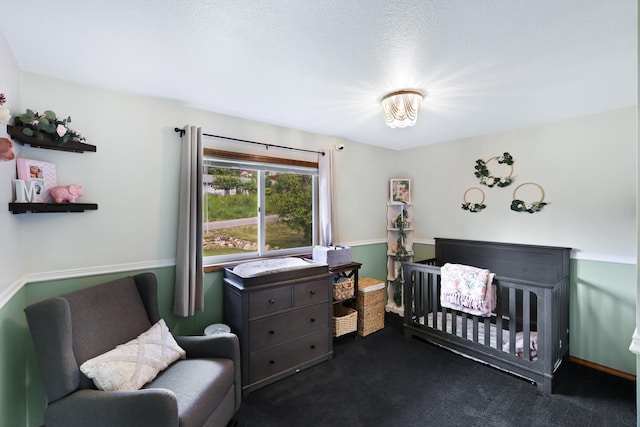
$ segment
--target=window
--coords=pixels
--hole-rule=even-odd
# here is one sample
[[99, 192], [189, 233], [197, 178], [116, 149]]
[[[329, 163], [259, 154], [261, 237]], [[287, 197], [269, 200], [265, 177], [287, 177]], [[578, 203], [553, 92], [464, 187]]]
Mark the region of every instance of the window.
[[288, 255], [310, 251], [317, 241], [318, 207], [318, 168], [316, 163], [295, 161], [259, 156], [251, 156], [206, 149], [204, 155], [203, 237], [205, 265], [263, 256]]

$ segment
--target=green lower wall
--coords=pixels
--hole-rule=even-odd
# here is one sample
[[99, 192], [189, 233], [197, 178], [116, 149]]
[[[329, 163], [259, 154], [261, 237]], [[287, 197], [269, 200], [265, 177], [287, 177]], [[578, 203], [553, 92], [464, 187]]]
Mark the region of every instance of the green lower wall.
[[[578, 260], [571, 260], [571, 334], [570, 351], [571, 355], [636, 375], [636, 358], [628, 349], [635, 326], [635, 308], [636, 282], [634, 265]], [[130, 272], [34, 283], [30, 283], [20, 289], [12, 299], [0, 309], [0, 363], [0, 426], [42, 426], [45, 402], [34, 350], [28, 331], [23, 310], [25, 306], [44, 299], [135, 273]], [[157, 275], [159, 287], [159, 305], [161, 314], [174, 333], [182, 335], [201, 334], [206, 325], [222, 321], [222, 272], [205, 274], [205, 311], [190, 318], [179, 318], [172, 314], [174, 268], [158, 268], [151, 270]], [[382, 280], [386, 278], [386, 244], [381, 243], [352, 247], [352, 260], [361, 263], [360, 277], [370, 277]], [[414, 244], [415, 260], [433, 258], [433, 245]]]
[[25, 305], [25, 293], [23, 288], [6, 304], [0, 310], [0, 367], [0, 418], [0, 426], [14, 426], [37, 425], [37, 424], [25, 424], [25, 416], [27, 409], [26, 391], [31, 377], [27, 374], [25, 360], [25, 344], [29, 337], [26, 331], [26, 322], [22, 311]]
[[635, 356], [629, 350], [636, 323], [635, 315], [637, 282], [635, 265], [581, 260], [571, 260], [570, 335], [570, 355], [636, 375]]

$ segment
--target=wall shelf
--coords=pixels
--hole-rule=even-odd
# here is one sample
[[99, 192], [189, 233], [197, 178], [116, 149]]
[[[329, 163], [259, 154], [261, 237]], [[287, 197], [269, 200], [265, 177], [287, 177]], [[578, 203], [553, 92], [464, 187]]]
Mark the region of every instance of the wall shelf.
[[96, 146], [74, 141], [70, 141], [62, 145], [57, 143], [48, 135], [43, 135], [43, 139], [36, 137], [31, 137], [23, 134], [22, 127], [19, 126], [7, 125], [7, 132], [13, 140], [22, 145], [29, 145], [33, 147], [62, 151], [75, 152], [82, 153], [86, 151], [95, 152], [97, 151]]
[[13, 203], [9, 203], [9, 210], [14, 214], [20, 214], [29, 212], [36, 213], [71, 212], [83, 212], [86, 210], [98, 210], [98, 205], [94, 203], [17, 203]]

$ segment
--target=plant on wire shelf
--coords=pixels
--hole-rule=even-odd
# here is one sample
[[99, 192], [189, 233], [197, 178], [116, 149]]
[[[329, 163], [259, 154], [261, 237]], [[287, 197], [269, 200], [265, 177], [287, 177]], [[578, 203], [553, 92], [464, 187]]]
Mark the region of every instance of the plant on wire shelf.
[[405, 244], [406, 234], [405, 229], [408, 225], [408, 212], [406, 209], [406, 204], [403, 202], [402, 211], [394, 220], [393, 226], [398, 229], [397, 247], [395, 257], [397, 268], [396, 276], [392, 283], [394, 290], [394, 294], [393, 296], [396, 306], [402, 306], [402, 291], [404, 283], [404, 275], [402, 263], [410, 259], [410, 253], [406, 249]]

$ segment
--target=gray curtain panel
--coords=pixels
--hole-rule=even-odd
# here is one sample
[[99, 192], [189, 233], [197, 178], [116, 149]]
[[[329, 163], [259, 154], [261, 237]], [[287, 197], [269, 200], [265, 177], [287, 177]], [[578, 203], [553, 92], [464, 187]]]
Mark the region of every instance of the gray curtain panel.
[[180, 198], [176, 263], [176, 270], [173, 311], [175, 315], [185, 317], [194, 315], [196, 311], [202, 311], [204, 307], [203, 279], [204, 275], [203, 264], [203, 188], [202, 173], [203, 161], [202, 138], [202, 128], [193, 126], [186, 126], [182, 141], [180, 188]]
[[328, 246], [333, 244], [332, 229], [332, 197], [334, 185], [333, 178], [333, 154], [332, 150], [326, 150], [324, 155], [320, 155], [318, 160], [319, 176], [319, 211], [320, 233], [319, 245], [323, 246]]

